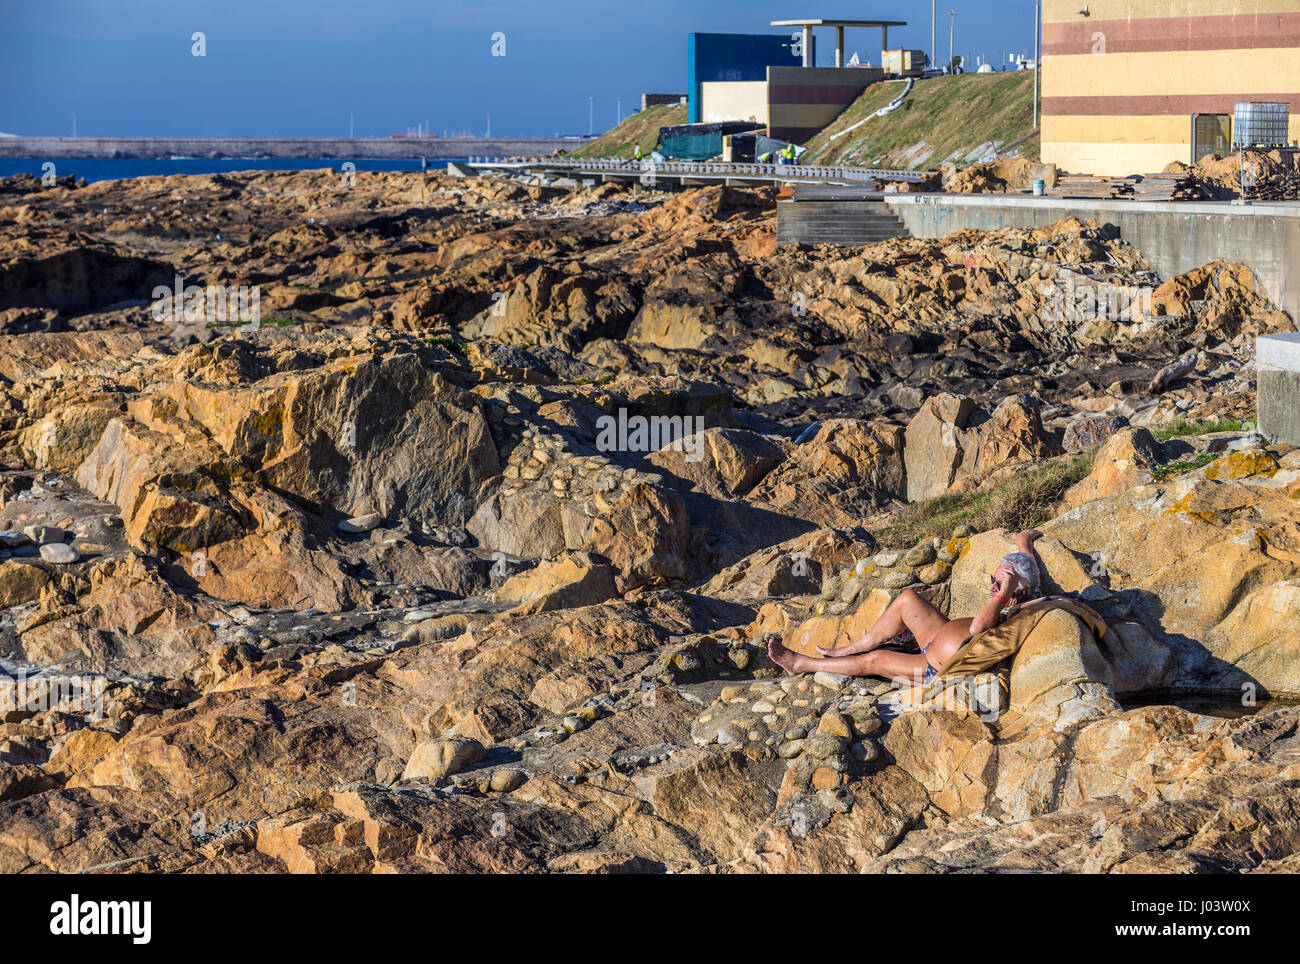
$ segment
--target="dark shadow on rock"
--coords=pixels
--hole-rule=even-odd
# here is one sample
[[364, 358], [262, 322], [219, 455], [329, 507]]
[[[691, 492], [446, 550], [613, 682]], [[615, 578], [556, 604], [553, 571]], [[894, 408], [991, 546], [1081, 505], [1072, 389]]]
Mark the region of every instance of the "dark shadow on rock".
[[[1116, 592], [1116, 600], [1092, 604], [1104, 618], [1137, 621], [1155, 639], [1171, 647], [1177, 662], [1177, 672], [1174, 684], [1160, 688], [1165, 692], [1175, 691], [1226, 694], [1248, 692], [1262, 698], [1270, 695], [1265, 686], [1250, 674], [1215, 655], [1199, 641], [1185, 634], [1169, 632], [1163, 626], [1165, 611], [1163, 601], [1154, 593], [1140, 588]], [[1108, 648], [1102, 643], [1103, 653]]]

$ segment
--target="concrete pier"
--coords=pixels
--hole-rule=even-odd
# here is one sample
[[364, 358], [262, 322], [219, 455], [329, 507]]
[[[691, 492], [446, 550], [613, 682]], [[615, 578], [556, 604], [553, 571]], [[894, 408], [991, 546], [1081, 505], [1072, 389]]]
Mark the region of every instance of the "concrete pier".
[[1300, 446], [1300, 332], [1258, 337], [1257, 343], [1257, 378], [1258, 432], [1271, 441]]

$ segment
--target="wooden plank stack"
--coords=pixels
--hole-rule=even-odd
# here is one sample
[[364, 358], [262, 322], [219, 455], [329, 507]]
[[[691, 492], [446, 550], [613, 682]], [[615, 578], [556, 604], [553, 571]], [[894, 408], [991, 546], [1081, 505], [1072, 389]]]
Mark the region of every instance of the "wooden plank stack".
[[1113, 188], [1115, 179], [1092, 175], [1060, 175], [1054, 187], [1045, 191], [1048, 196], [1067, 198], [1109, 198], [1115, 196]]
[[1048, 196], [1065, 198], [1128, 199], [1150, 201], [1195, 200], [1203, 197], [1203, 192], [1193, 177], [1187, 174], [1172, 174], [1156, 173], [1117, 178], [1089, 175], [1064, 175], [1059, 177], [1056, 185], [1044, 192]]
[[1127, 179], [1130, 183], [1130, 195], [1136, 200], [1160, 201], [1165, 200], [1197, 200], [1203, 196], [1202, 189], [1190, 174], [1168, 174], [1161, 173], [1142, 175]]

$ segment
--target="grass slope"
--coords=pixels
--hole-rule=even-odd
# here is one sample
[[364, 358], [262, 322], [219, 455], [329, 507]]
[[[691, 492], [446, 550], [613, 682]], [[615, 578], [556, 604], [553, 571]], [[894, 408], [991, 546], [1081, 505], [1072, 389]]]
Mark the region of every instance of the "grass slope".
[[947, 538], [958, 524], [970, 524], [979, 532], [1002, 527], [1014, 532], [1038, 526], [1054, 517], [1060, 507], [1059, 502], [1070, 487], [1088, 475], [1092, 468], [1095, 452], [1082, 455], [1060, 458], [1028, 467], [1018, 472], [1007, 481], [989, 490], [966, 494], [947, 495], [914, 503], [901, 510], [892, 523], [873, 532], [883, 547], [902, 548], [911, 546], [923, 538]]
[[988, 142], [1001, 142], [1000, 150], [1038, 160], [1038, 138], [1033, 129], [1033, 77], [1030, 71], [970, 74], [919, 80], [900, 108], [882, 117], [872, 118], [833, 143], [829, 136], [851, 126], [892, 101], [904, 88], [904, 81], [886, 81], [871, 85], [838, 118], [811, 139], [803, 163], [849, 164], [907, 169], [933, 167], [948, 159], [962, 167], [970, 153]]
[[617, 126], [573, 153], [574, 157], [632, 157], [635, 145], [639, 143], [647, 155], [657, 143], [659, 127], [687, 123], [687, 105], [674, 104], [653, 106], [631, 115]]

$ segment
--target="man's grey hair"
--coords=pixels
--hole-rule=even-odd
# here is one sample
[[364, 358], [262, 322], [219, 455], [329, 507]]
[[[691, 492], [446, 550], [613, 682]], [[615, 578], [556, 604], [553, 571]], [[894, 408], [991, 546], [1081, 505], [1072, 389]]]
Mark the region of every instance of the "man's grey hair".
[[1010, 566], [1027, 592], [1026, 599], [1032, 599], [1041, 594], [1040, 575], [1037, 562], [1032, 554], [1021, 552], [1013, 552], [1003, 557], [1002, 563]]

